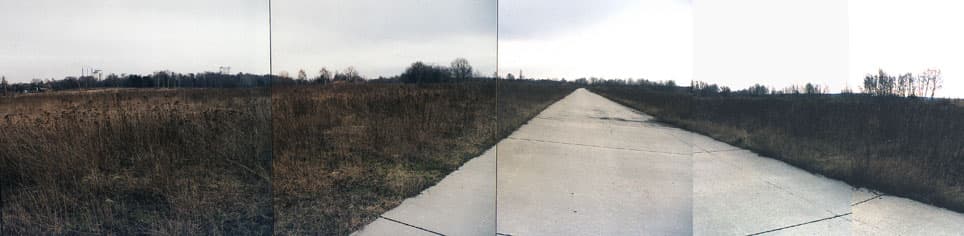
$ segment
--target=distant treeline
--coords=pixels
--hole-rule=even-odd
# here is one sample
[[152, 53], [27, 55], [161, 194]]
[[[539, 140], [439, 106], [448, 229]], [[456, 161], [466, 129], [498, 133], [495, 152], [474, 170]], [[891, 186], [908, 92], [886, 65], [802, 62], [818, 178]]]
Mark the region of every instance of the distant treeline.
[[379, 77], [375, 79], [367, 79], [361, 76], [354, 67], [349, 67], [341, 71], [331, 71], [326, 68], [319, 69], [317, 76], [309, 77], [308, 73], [302, 69], [293, 77], [286, 71], [279, 72], [278, 75], [260, 75], [240, 73], [234, 74], [211, 72], [182, 74], [168, 71], [162, 71], [147, 75], [127, 74], [120, 75], [110, 74], [103, 78], [99, 75], [69, 76], [62, 79], [34, 79], [28, 83], [19, 83], [9, 84], [5, 77], [0, 78], [0, 94], [15, 93], [30, 93], [57, 90], [108, 88], [218, 88], [263, 87], [273, 85], [317, 84], [340, 83], [435, 83], [456, 82], [470, 79], [483, 78], [474, 71], [468, 60], [460, 57], [451, 62], [448, 67], [428, 64], [419, 61], [412, 64], [402, 74], [391, 77]]
[[888, 74], [880, 69], [877, 74], [869, 74], [865, 76], [863, 83], [864, 84], [863, 91], [865, 93], [876, 95], [903, 96], [908, 97], [922, 97], [929, 96], [933, 98], [937, 90], [942, 88], [943, 82], [940, 70], [930, 69], [915, 76], [910, 73], [906, 73], [896, 76]]
[[[576, 84], [585, 85], [628, 86], [638, 86], [660, 91], [688, 91], [697, 96], [724, 96], [735, 95], [750, 96], [804, 94], [812, 95], [819, 94], [830, 94], [829, 86], [810, 83], [799, 85], [792, 85], [780, 89], [757, 84], [744, 89], [734, 90], [728, 87], [701, 81], [692, 81], [689, 87], [680, 87], [673, 81], [651, 81], [644, 79], [606, 79], [593, 77], [588, 79], [584, 78], [577, 79], [571, 82]], [[876, 74], [868, 74], [864, 77], [863, 86], [859, 88], [861, 93], [877, 96], [920, 97], [929, 97], [933, 98], [937, 91], [943, 87], [943, 80], [940, 70], [930, 69], [917, 75], [906, 73], [897, 76], [891, 75], [880, 69]], [[850, 88], [842, 88], [841, 94], [851, 94], [855, 92]]]
[[[494, 75], [490, 77], [479, 75], [465, 58], [457, 58], [447, 66], [428, 64], [418, 61], [413, 63], [400, 74], [390, 77], [365, 78], [352, 66], [333, 72], [326, 68], [321, 68], [315, 76], [310, 76], [303, 68], [293, 77], [286, 71], [281, 71], [277, 75], [231, 74], [212, 72], [183, 74], [166, 71], [156, 72], [149, 75], [121, 75], [111, 74], [103, 79], [93, 76], [68, 77], [59, 80], [53, 79], [44, 80], [36, 79], [29, 83], [8, 84], [5, 77], [0, 80], [0, 94], [11, 92], [41, 92], [49, 90], [59, 90], [101, 88], [219, 88], [254, 87], [276, 85], [291, 85], [345, 83], [411, 83], [416, 84], [457, 82], [474, 79], [539, 80], [523, 77], [520, 72], [518, 76], [508, 73], [504, 79]], [[607, 85], [640, 86], [663, 91], [688, 91], [697, 96], [750, 96], [800, 94], [814, 95], [830, 93], [829, 86], [811, 83], [792, 85], [782, 88], [769, 87], [758, 84], [742, 89], [734, 90], [729, 87], [700, 81], [692, 81], [689, 87], [679, 86], [674, 80], [662, 81], [652, 81], [645, 79], [609, 79], [592, 77], [576, 79], [569, 81], [564, 78], [551, 80], [583, 86], [594, 85]], [[906, 73], [895, 76], [880, 70], [875, 74], [867, 74], [860, 89], [861, 93], [878, 96], [929, 97], [933, 98], [937, 90], [942, 88], [943, 81], [940, 70], [930, 69], [917, 75]], [[841, 94], [850, 94], [855, 92], [848, 87], [841, 90]]]
[[436, 83], [457, 82], [475, 78], [486, 78], [476, 73], [473, 68], [467, 60], [463, 58], [457, 58], [452, 61], [448, 67], [444, 66], [428, 64], [418, 61], [413, 63], [399, 75], [388, 77], [380, 77], [372, 79], [363, 78], [354, 67], [348, 67], [341, 71], [332, 72], [326, 68], [323, 68], [318, 71], [317, 76], [309, 77], [308, 73], [303, 69], [299, 70], [294, 78], [286, 71], [280, 72], [274, 84], [279, 85], [310, 84], [345, 83], [373, 82], [374, 83]]
[[742, 95], [748, 95], [752, 96], [767, 95], [798, 94], [825, 94], [829, 93], [829, 87], [825, 85], [820, 85], [811, 83], [807, 83], [803, 85], [793, 85], [780, 89], [767, 87], [763, 85], [757, 84], [744, 89], [736, 90], [735, 91], [728, 87], [701, 81], [692, 81], [689, 87], [679, 86], [674, 80], [662, 81], [652, 81], [644, 79], [625, 79], [580, 78], [571, 82], [582, 85], [607, 86], [633, 86], [642, 87], [658, 91], [677, 92], [688, 92], [698, 96], [719, 96]]
[[20, 83], [8, 84], [5, 77], [0, 79], [0, 93], [15, 92], [19, 93], [30, 92], [42, 92], [52, 90], [60, 90], [106, 88], [229, 88], [266, 86], [270, 84], [271, 76], [239, 73], [235, 74], [227, 74], [212, 72], [184, 74], [166, 71], [162, 71], [147, 75], [127, 74], [120, 75], [110, 74], [103, 78], [99, 76], [69, 76], [62, 79], [34, 79], [28, 83]]

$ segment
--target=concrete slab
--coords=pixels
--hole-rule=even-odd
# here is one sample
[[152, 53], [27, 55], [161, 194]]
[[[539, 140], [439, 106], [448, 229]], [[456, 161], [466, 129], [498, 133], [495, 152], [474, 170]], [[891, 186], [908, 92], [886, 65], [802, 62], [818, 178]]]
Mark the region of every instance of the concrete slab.
[[[860, 235], [964, 235], [964, 214], [954, 212], [901, 197], [884, 195], [878, 198], [854, 206], [852, 217], [856, 223], [855, 232]], [[861, 189], [855, 192], [856, 199], [870, 199], [877, 195], [866, 189]]]
[[498, 144], [498, 233], [515, 235], [692, 235], [692, 178], [691, 147], [670, 134], [673, 130], [649, 121], [651, 117], [638, 113], [584, 90], [578, 90], [561, 101], [549, 107], [534, 119]]
[[[379, 219], [351, 235], [426, 235], [436, 235], [435, 233], [446, 235], [495, 235], [495, 221], [496, 179], [495, 152], [494, 148], [487, 151], [482, 155], [469, 161], [457, 170], [451, 173], [436, 185], [427, 189], [415, 197], [407, 199], [397, 207], [381, 215], [399, 222], [383, 219]], [[425, 230], [410, 230], [417, 227]]]

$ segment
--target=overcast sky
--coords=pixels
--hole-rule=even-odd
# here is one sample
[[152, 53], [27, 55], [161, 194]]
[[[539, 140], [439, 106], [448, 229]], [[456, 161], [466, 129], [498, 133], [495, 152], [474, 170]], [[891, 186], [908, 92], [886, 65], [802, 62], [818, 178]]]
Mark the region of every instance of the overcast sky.
[[695, 42], [694, 77], [698, 80], [730, 86], [733, 90], [743, 89], [757, 83], [770, 87], [783, 88], [794, 84], [799, 85], [809, 82], [828, 86], [836, 91], [846, 85], [848, 73], [848, 30], [847, 1], [833, 0], [729, 0], [725, 1], [697, 0], [694, 5], [695, 13]]
[[941, 70], [945, 81], [943, 90], [938, 90], [937, 96], [964, 98], [964, 30], [961, 25], [964, 20], [964, 5], [957, 1], [931, 0], [850, 0], [850, 24], [851, 84], [860, 83], [864, 73], [874, 73], [880, 68], [892, 74], [919, 73], [929, 68], [936, 68]]
[[652, 80], [665, 80], [688, 81], [692, 75], [692, 64], [693, 47], [692, 4], [685, 0], [606, 0], [592, 1], [570, 0], [515, 0], [499, 2], [499, 61], [501, 74], [518, 74], [521, 69], [526, 77], [575, 79], [581, 77], [632, 78], [646, 78]]
[[[365, 77], [397, 75], [415, 60], [444, 66], [457, 57], [466, 57], [482, 75], [496, 71], [496, 55], [502, 74], [523, 72], [529, 77], [556, 78], [600, 77], [675, 80], [683, 84], [694, 78], [739, 89], [758, 83], [778, 88], [810, 82], [829, 86], [834, 92], [846, 87], [858, 90], [863, 76], [880, 68], [893, 73], [917, 73], [933, 67], [943, 70], [945, 84], [940, 96], [964, 97], [964, 35], [959, 24], [964, 21], [964, 7], [953, 1], [929, 0], [728, 0], [724, 1], [702, 0], [511, 0], [498, 3], [494, 0], [274, 0], [273, 5], [273, 64], [275, 72], [305, 69], [313, 77], [322, 66], [334, 71], [353, 66]], [[59, 78], [78, 75], [85, 66], [101, 69], [108, 73], [149, 73], [160, 70], [183, 72], [216, 71], [219, 66], [231, 66], [233, 72], [269, 73], [267, 0], [151, 1], [104, 0], [34, 1], [0, 1], [0, 74], [15, 82], [26, 82], [33, 78]]]
[[144, 74], [162, 70], [170, 70], [183, 73], [209, 71], [217, 71], [219, 66], [231, 66], [233, 72], [268, 73], [268, 37], [267, 0], [211, 0], [201, 1], [191, 0], [139, 1], [117, 0], [45, 0], [13, 1], [0, 1], [0, 74], [15, 82], [27, 82], [34, 78], [58, 78], [80, 75], [83, 66], [101, 69], [106, 73], [133, 73]]
[[309, 76], [317, 76], [319, 69], [326, 66], [330, 71], [341, 70], [352, 65], [364, 77], [391, 76], [401, 74], [405, 68], [415, 61], [448, 66], [454, 58], [465, 57], [480, 74], [489, 75], [495, 72], [496, 54], [496, 0], [324, 0], [274, 0], [272, 4], [272, 63], [275, 74], [285, 70], [294, 76], [300, 68], [306, 70]]
[[959, 78], [964, 75], [964, 31], [960, 27], [960, 22], [964, 22], [964, 7], [953, 1], [929, 0], [848, 0], [731, 0], [723, 1], [697, 0], [694, 5], [695, 25], [695, 38], [694, 77], [699, 80], [719, 83], [738, 90], [757, 83], [772, 87], [781, 88], [795, 84], [800, 85], [810, 82], [829, 86], [832, 92], [837, 92], [846, 87], [859, 91], [864, 75], [882, 69], [894, 74], [910, 72], [917, 74], [929, 68], [940, 68], [945, 81], [944, 88], [936, 95], [947, 97], [964, 97], [964, 84]]

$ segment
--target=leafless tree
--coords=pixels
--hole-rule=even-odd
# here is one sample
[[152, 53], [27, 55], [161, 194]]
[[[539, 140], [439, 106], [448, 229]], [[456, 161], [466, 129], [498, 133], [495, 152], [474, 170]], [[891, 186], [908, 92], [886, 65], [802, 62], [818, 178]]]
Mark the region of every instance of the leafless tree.
[[471, 77], [473, 72], [473, 68], [465, 58], [457, 58], [452, 61], [450, 65], [452, 73], [455, 79], [460, 79], [458, 80], [466, 79]]
[[9, 85], [5, 77], [6, 76], [0, 76], [0, 94], [5, 95]]
[[924, 89], [924, 97], [929, 93], [929, 95], [932, 99], [935, 95], [936, 91], [942, 88], [943, 84], [943, 79], [941, 75], [941, 71], [937, 69], [929, 69], [921, 74], [921, 78], [924, 80], [926, 85]]
[[332, 74], [324, 67], [319, 70], [319, 76], [317, 80], [320, 83], [328, 83], [332, 78]]
[[352, 81], [360, 80], [362, 78], [361, 77], [358, 72], [353, 66], [350, 66], [345, 69], [344, 69], [343, 73], [347, 78], [347, 80]]

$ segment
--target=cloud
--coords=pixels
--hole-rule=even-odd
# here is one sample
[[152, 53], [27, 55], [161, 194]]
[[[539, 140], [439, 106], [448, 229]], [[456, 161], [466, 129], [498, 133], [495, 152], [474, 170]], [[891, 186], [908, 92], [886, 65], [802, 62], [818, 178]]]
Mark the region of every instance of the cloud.
[[364, 77], [389, 76], [398, 74], [411, 63], [418, 60], [438, 64], [445, 64], [457, 57], [466, 57], [481, 73], [495, 72], [496, 32], [496, 0], [408, 0], [380, 1], [372, 0], [284, 1], [278, 0], [272, 5], [273, 67], [274, 71], [295, 71], [301, 69], [316, 71], [320, 68], [341, 69], [350, 66], [356, 67]]

